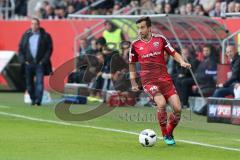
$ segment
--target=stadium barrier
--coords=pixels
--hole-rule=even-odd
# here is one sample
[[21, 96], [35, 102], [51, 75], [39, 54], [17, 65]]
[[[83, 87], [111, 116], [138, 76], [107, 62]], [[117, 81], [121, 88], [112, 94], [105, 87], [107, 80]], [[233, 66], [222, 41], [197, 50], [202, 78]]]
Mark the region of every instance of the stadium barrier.
[[[53, 68], [55, 69], [73, 57], [74, 53], [73, 47], [74, 43], [74, 38], [81, 33], [85, 31], [83, 30], [100, 22], [100, 19], [96, 20], [90, 19], [80, 20], [53, 20], [55, 21], [47, 20], [42, 20], [41, 25], [52, 35], [54, 44], [53, 46], [54, 48], [53, 57], [52, 55]], [[18, 48], [18, 44], [21, 37], [24, 31], [30, 27], [30, 21], [0, 21], [0, 50], [11, 50], [17, 52]], [[240, 18], [231, 18], [227, 19], [215, 18], [218, 22], [222, 24], [232, 33], [238, 30], [238, 25], [235, 25], [240, 23]], [[45, 87], [50, 89], [48, 82], [48, 78], [45, 78]], [[101, 35], [100, 32], [96, 37]]]
[[208, 103], [207, 120], [208, 122], [212, 122], [227, 123], [238, 125], [240, 125], [240, 100], [238, 99], [220, 98], [215, 98], [211, 97], [209, 98], [208, 99]]

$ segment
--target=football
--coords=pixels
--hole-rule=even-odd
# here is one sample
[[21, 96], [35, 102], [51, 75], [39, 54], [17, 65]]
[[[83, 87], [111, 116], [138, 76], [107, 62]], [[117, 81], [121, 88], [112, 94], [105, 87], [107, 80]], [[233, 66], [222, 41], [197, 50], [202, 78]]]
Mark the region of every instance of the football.
[[155, 144], [157, 140], [157, 136], [155, 132], [153, 130], [149, 129], [146, 129], [142, 131], [141, 132], [139, 135], [139, 141], [142, 146], [147, 147], [151, 147], [155, 145], [153, 144]]

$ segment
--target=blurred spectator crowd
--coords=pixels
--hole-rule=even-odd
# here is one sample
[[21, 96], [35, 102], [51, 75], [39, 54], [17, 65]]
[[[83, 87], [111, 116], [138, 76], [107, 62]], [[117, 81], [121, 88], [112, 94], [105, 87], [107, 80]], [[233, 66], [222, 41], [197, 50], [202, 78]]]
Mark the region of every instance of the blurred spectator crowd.
[[[122, 14], [140, 14], [144, 10], [148, 13], [155, 14], [159, 14], [164, 13], [169, 14], [192, 15], [203, 15], [207, 16], [220, 17], [221, 13], [230, 12], [240, 12], [240, 0], [106, 0], [101, 3], [97, 5], [91, 6], [91, 5], [100, 0], [44, 0], [42, 1], [38, 1], [33, 9], [34, 11], [34, 16], [44, 19], [60, 19], [67, 18], [67, 15], [82, 10], [80, 13], [83, 14], [101, 15]], [[15, 1], [15, 18], [26, 18], [28, 14], [28, 5], [30, 0], [12, 0]], [[4, 19], [3, 7], [9, 6], [10, 0], [2, 0], [0, 3], [0, 19]], [[134, 8], [142, 8], [135, 12], [131, 12], [129, 11]]]

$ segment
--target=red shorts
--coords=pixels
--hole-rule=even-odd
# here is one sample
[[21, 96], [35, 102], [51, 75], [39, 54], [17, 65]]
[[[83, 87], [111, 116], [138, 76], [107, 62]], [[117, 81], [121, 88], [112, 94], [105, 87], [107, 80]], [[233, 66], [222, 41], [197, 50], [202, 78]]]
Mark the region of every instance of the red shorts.
[[161, 93], [167, 101], [172, 95], [177, 94], [177, 92], [175, 88], [175, 86], [174, 86], [172, 81], [163, 81], [165, 82], [161, 81], [163, 82], [151, 82], [147, 84], [143, 85], [143, 88], [146, 93], [153, 99], [154, 99], [154, 97], [157, 93]]

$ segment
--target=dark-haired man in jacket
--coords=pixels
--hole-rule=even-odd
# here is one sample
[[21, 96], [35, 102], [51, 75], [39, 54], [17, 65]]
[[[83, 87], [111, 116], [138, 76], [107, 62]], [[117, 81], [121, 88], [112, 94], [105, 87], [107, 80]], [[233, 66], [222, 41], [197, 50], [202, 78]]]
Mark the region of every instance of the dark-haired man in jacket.
[[26, 31], [23, 35], [20, 41], [19, 46], [19, 59], [22, 64], [23, 64], [25, 73], [26, 84], [27, 90], [30, 96], [31, 100], [31, 104], [33, 105], [37, 104], [39, 107], [41, 104], [44, 87], [44, 75], [49, 75], [52, 71], [51, 62], [50, 60], [53, 48], [51, 35], [45, 31], [44, 28], [40, 27], [40, 23], [39, 19], [35, 18], [32, 18], [31, 23], [31, 28]]

